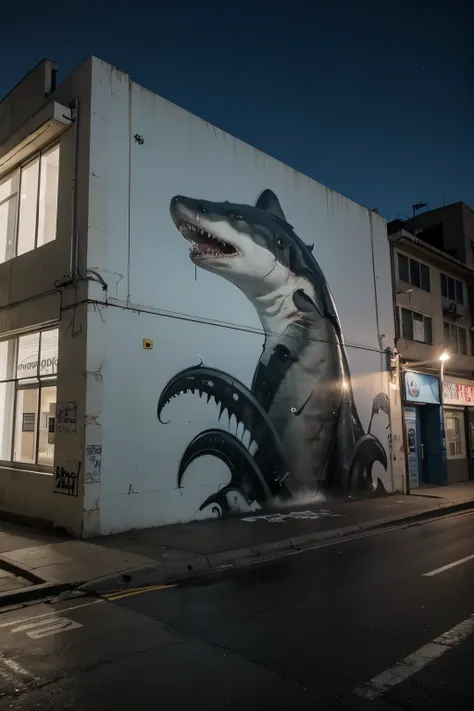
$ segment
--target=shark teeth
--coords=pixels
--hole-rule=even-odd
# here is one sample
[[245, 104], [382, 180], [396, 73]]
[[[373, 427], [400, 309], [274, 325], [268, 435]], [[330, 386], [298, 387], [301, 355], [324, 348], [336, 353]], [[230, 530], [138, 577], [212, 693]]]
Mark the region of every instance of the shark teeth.
[[192, 243], [190, 251], [193, 258], [211, 257], [218, 258], [234, 258], [240, 255], [238, 250], [228, 243], [194, 223], [186, 222], [182, 222], [179, 228], [182, 234], [186, 239]]
[[174, 400], [185, 394], [198, 394], [199, 398], [206, 396], [206, 402], [208, 403], [212, 400], [219, 409], [217, 415], [217, 420], [219, 423], [226, 412], [229, 419], [228, 428], [229, 433], [232, 430], [243, 445], [252, 455], [260, 449], [260, 443], [253, 438], [252, 433], [235, 413], [230, 412], [229, 407], [210, 393], [206, 393], [198, 387], [193, 389], [189, 388], [183, 389], [169, 397], [163, 404], [163, 410]]

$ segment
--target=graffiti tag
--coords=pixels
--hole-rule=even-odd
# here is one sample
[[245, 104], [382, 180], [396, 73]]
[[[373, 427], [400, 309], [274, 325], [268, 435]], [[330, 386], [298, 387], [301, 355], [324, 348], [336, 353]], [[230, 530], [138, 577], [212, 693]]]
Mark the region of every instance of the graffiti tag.
[[81, 468], [81, 462], [78, 462], [77, 471], [70, 471], [62, 466], [57, 466], [55, 473], [55, 488], [54, 493], [56, 493], [78, 497], [78, 492], [79, 476]]
[[242, 518], [241, 520], [247, 522], [254, 522], [258, 520], [264, 520], [273, 523], [283, 523], [286, 519], [299, 520], [314, 520], [324, 516], [339, 516], [341, 515], [325, 509], [321, 509], [317, 511], [302, 511], [292, 512], [285, 514], [276, 513]]
[[84, 479], [85, 483], [100, 483], [101, 473], [102, 445], [87, 445], [86, 450], [86, 467]]

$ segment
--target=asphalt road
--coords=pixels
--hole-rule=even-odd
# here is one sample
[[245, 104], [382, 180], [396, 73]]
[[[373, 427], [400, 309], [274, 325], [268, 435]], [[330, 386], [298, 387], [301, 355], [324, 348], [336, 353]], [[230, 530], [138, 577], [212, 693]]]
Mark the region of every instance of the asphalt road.
[[349, 709], [353, 711], [386, 711], [473, 708], [474, 689], [474, 513], [442, 518], [434, 522], [353, 539], [173, 587], [131, 596], [113, 602], [82, 597], [57, 604], [44, 603], [0, 614], [0, 709], [55, 711], [113, 711], [162, 709]]

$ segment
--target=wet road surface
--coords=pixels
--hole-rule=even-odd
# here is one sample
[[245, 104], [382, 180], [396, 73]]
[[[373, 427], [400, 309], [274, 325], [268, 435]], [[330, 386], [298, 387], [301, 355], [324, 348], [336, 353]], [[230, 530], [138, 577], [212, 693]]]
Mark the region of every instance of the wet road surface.
[[266, 563], [203, 578], [177, 586], [126, 597], [113, 602], [82, 597], [57, 604], [41, 604], [0, 614], [0, 709], [101, 711], [139, 708], [190, 709], [320, 709], [385, 710], [473, 708], [474, 694], [474, 513], [442, 518], [433, 522], [337, 542]]

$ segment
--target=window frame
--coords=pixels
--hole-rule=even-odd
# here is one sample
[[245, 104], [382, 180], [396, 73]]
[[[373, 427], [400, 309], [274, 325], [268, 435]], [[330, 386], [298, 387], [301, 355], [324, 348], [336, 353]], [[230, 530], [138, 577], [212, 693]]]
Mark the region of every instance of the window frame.
[[[48, 244], [57, 240], [57, 223], [59, 200], [59, 190], [60, 180], [58, 167], [58, 180], [56, 201], [56, 229], [54, 239], [47, 242], [43, 242], [38, 246], [38, 237], [40, 217], [40, 196], [42, 173], [42, 158], [57, 149], [59, 150], [58, 161], [59, 166], [61, 153], [60, 142], [56, 137], [53, 141], [45, 145], [21, 162], [15, 168], [4, 175], [1, 179], [3, 181], [17, 174], [16, 190], [8, 197], [1, 201], [2, 205], [10, 200], [16, 200], [16, 204], [14, 204], [14, 219], [13, 236], [11, 242], [11, 252], [9, 256], [4, 257], [0, 254], [0, 264], [5, 263], [15, 258], [36, 250]], [[30, 249], [24, 252], [18, 253], [21, 196], [22, 172], [36, 161], [38, 161], [38, 174], [36, 190], [36, 206], [35, 223], [34, 246]]]
[[[406, 306], [398, 306], [399, 318], [399, 324], [400, 338], [413, 342], [417, 343], [421, 343], [429, 346], [433, 345], [433, 318], [432, 316], [419, 311], [415, 309], [404, 307]], [[413, 314], [423, 317], [423, 327], [426, 334], [426, 329], [425, 322], [427, 318], [430, 322], [430, 328], [431, 338], [429, 342], [425, 340], [421, 341], [414, 338], [407, 338], [403, 333], [403, 321], [402, 312], [406, 311], [411, 313], [412, 323], [412, 331], [414, 336], [413, 319]]]
[[[458, 351], [459, 355], [469, 356], [468, 350], [467, 333], [467, 329], [462, 326], [458, 326], [457, 329], [457, 333]], [[462, 352], [460, 345], [461, 342], [460, 337], [461, 332], [464, 333], [464, 338], [465, 352]]]
[[[8, 460], [0, 459], [0, 468], [17, 469], [29, 471], [36, 473], [45, 473], [53, 475], [54, 469], [54, 455], [52, 464], [42, 464], [38, 463], [40, 431], [40, 419], [42, 399], [42, 389], [50, 387], [58, 388], [58, 376], [59, 358], [56, 367], [56, 372], [52, 374], [40, 375], [41, 361], [41, 346], [43, 334], [56, 331], [59, 339], [59, 330], [57, 325], [42, 329], [26, 331], [13, 337], [0, 339], [1, 342], [14, 342], [14, 352], [11, 366], [11, 370], [14, 377], [0, 379], [0, 383], [14, 383], [11, 419], [10, 444], [9, 450], [10, 456]], [[18, 461], [14, 460], [16, 434], [18, 393], [38, 389], [38, 395], [35, 416], [35, 462]], [[27, 374], [24, 378], [18, 378], [17, 373], [18, 366], [19, 338], [31, 335], [39, 334], [38, 345], [38, 360], [36, 372]]]
[[13, 178], [13, 183], [15, 187], [11, 194], [1, 200], [0, 201], [0, 208], [4, 205], [12, 201], [13, 212], [14, 214], [12, 219], [13, 225], [13, 235], [9, 240], [8, 229], [5, 238], [5, 257], [4, 261], [0, 261], [0, 264], [9, 261], [15, 257], [17, 235], [19, 206], [20, 184], [20, 166], [5, 174], [0, 180], [0, 184]]
[[[453, 329], [455, 333], [455, 354], [470, 357], [467, 333], [469, 329], [465, 326], [443, 320], [443, 337], [445, 342], [444, 345], [448, 348], [452, 348], [454, 344], [454, 340], [452, 336]], [[466, 352], [464, 354], [460, 349], [460, 343], [459, 332], [463, 331], [465, 335]], [[446, 342], [446, 332], [449, 328], [449, 337]]]
[[[417, 259], [415, 259], [402, 252], [397, 251], [397, 275], [399, 280], [417, 289], [426, 293], [431, 293], [431, 270], [429, 265]], [[401, 276], [400, 263], [400, 258], [407, 260], [408, 276], [408, 281]], [[418, 283], [416, 283], [416, 279], [412, 281], [412, 276], [415, 272], [418, 276]], [[426, 276], [428, 288], [423, 287], [423, 282], [426, 281]], [[423, 274], [425, 275], [425, 279], [423, 279]]]
[[[446, 443], [446, 458], [449, 460], [459, 460], [467, 458], [465, 428], [465, 416], [462, 410], [445, 409], [444, 412]], [[453, 455], [450, 454], [449, 447], [450, 441], [448, 437], [448, 428], [446, 422], [448, 419], [452, 419], [458, 422], [459, 430], [458, 434], [459, 434], [459, 445], [460, 452]]]
[[[443, 298], [460, 305], [465, 306], [465, 286], [464, 282], [443, 272], [440, 272], [440, 286], [442, 299]], [[450, 286], [452, 286], [453, 297], [449, 295], [450, 291]], [[460, 293], [461, 299], [457, 299]]]

